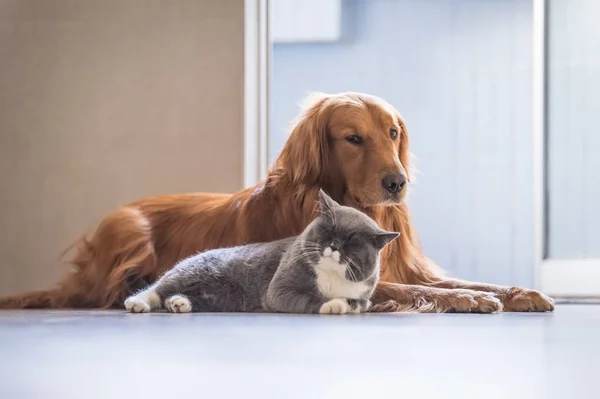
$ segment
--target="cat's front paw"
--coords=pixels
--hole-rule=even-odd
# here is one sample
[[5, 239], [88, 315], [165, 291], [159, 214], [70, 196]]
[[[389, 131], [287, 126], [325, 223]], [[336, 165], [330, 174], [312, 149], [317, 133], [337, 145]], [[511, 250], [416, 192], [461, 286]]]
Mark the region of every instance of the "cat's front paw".
[[192, 305], [190, 301], [187, 297], [179, 295], [173, 295], [165, 300], [165, 307], [169, 312], [178, 313], [189, 313], [192, 309]]
[[137, 296], [133, 296], [126, 299], [125, 303], [124, 303], [126, 310], [132, 313], [145, 313], [150, 312], [150, 304], [145, 301], [141, 298]]
[[327, 302], [322, 305], [319, 311], [320, 314], [344, 314], [349, 312], [350, 307], [346, 299], [336, 298]]

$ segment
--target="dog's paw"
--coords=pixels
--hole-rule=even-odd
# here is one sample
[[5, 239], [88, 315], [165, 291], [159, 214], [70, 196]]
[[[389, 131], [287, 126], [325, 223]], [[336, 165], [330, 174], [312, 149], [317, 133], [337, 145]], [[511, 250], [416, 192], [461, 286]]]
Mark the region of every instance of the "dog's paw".
[[501, 312], [503, 309], [503, 305], [500, 299], [496, 295], [489, 293], [484, 292], [474, 297], [477, 302], [477, 306], [472, 309], [472, 312], [487, 313], [492, 313]]
[[189, 313], [192, 309], [192, 305], [190, 301], [187, 297], [180, 295], [173, 295], [165, 300], [165, 307], [169, 312], [178, 313]]
[[346, 299], [336, 298], [327, 302], [322, 305], [319, 311], [320, 314], [344, 314], [349, 312], [350, 308]]
[[455, 312], [494, 313], [502, 311], [503, 308], [502, 303], [493, 293], [463, 289], [454, 289], [456, 290], [451, 290], [445, 295], [436, 301], [435, 312]]
[[453, 289], [439, 292], [436, 291], [426, 296], [416, 298], [412, 310], [421, 313], [440, 313], [451, 312], [466, 313], [470, 312], [477, 313], [494, 313], [502, 311], [503, 308], [501, 300], [493, 293], [463, 289]]
[[124, 304], [127, 311], [134, 313], [145, 313], [150, 312], [150, 304], [138, 296], [133, 296], [128, 298], [127, 298]]
[[553, 299], [538, 291], [521, 288], [517, 287], [513, 287], [504, 294], [502, 300], [506, 311], [511, 312], [552, 312], [554, 309], [554, 301]]

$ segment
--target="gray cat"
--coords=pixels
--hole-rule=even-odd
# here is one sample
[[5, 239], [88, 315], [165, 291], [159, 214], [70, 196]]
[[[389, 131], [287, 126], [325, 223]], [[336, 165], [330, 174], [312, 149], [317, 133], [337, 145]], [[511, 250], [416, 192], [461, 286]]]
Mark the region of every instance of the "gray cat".
[[154, 284], [125, 300], [125, 306], [128, 311], [137, 313], [157, 310], [164, 306], [168, 311], [177, 313], [196, 312], [274, 312], [297, 313], [333, 313], [337, 314], [366, 312], [370, 306], [369, 300], [379, 279], [379, 252], [400, 234], [380, 229], [375, 222], [362, 212], [338, 204], [321, 190], [319, 196], [321, 214], [298, 236], [267, 243], [262, 243], [207, 251], [183, 260], [176, 265]]

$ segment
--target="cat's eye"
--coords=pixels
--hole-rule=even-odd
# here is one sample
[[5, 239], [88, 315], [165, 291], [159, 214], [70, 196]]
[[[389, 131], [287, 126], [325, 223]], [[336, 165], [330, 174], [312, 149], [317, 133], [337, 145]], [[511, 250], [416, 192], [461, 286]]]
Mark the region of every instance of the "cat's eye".
[[344, 139], [348, 142], [355, 145], [359, 145], [362, 144], [363, 140], [364, 139], [360, 136], [355, 134], [348, 136]]
[[390, 132], [390, 136], [394, 141], [398, 136], [398, 131], [395, 129], [391, 129]]
[[331, 224], [328, 223], [321, 226], [321, 235], [326, 236], [333, 236], [334, 234], [334, 226]]

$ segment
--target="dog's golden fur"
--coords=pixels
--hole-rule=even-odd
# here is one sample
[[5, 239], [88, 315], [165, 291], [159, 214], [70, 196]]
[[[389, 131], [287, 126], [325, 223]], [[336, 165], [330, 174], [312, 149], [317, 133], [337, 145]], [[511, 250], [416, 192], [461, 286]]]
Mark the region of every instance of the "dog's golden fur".
[[[394, 311], [413, 310], [426, 312], [463, 311], [493, 312], [503, 309], [510, 311], [549, 311], [553, 309], [552, 301], [538, 291], [473, 283], [445, 278], [438, 267], [423, 255], [404, 200], [406, 189], [394, 196], [382, 189], [382, 177], [390, 172], [403, 177], [410, 183], [410, 156], [407, 130], [403, 120], [393, 107], [380, 98], [358, 93], [343, 93], [334, 95], [315, 94], [309, 97], [308, 105], [294, 125], [289, 138], [264, 182], [233, 194], [182, 194], [143, 199], [118, 209], [103, 220], [92, 235], [76, 243], [76, 253], [71, 262], [75, 269], [54, 289], [12, 296], [0, 300], [1, 308], [120, 308], [128, 295], [152, 282], [182, 258], [207, 249], [274, 240], [297, 234], [315, 217], [318, 189], [322, 187], [338, 202], [361, 209], [387, 230], [401, 232], [400, 237], [387, 246], [382, 255], [381, 282], [373, 299], [373, 311]], [[349, 142], [347, 137], [358, 134], [362, 141], [358, 144]]]

